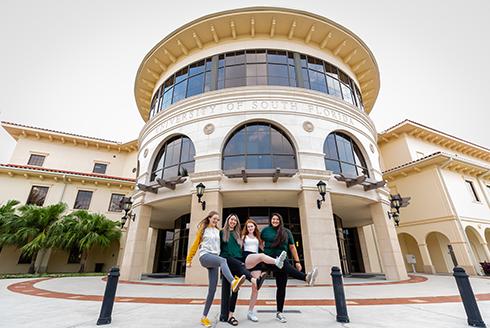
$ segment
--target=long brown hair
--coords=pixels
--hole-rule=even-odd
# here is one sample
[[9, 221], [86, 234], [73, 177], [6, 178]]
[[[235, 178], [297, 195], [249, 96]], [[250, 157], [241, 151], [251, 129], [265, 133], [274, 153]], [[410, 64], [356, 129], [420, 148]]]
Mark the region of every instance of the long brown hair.
[[216, 211], [210, 211], [207, 216], [198, 223], [197, 227], [200, 235], [200, 239], [202, 240], [203, 239], [204, 231], [206, 228], [210, 223], [210, 218], [214, 216], [214, 215], [218, 215], [219, 217], [219, 213]]
[[258, 240], [260, 246], [263, 242], [261, 238], [260, 237], [260, 233], [257, 225], [256, 222], [250, 219], [248, 220], [247, 220], [242, 231], [242, 239], [244, 239], [247, 234], [248, 236], [248, 231], [247, 227], [249, 223], [251, 223], [253, 224], [255, 228], [253, 234]]
[[241, 245], [240, 233], [241, 227], [239, 219], [237, 215], [233, 213], [231, 213], [226, 219], [224, 224], [223, 231], [223, 240], [226, 244], [229, 241], [230, 235], [229, 221], [232, 217], [236, 217], [237, 224], [233, 230], [233, 234], [237, 243]]
[[287, 241], [288, 237], [287, 233], [286, 233], [284, 225], [282, 216], [278, 213], [272, 213], [269, 226], [273, 227], [271, 222], [273, 217], [276, 216], [278, 217], [280, 222], [277, 228], [275, 228], [276, 230], [276, 238], [275, 236], [272, 246], [271, 244], [271, 248], [276, 248], [281, 246]]

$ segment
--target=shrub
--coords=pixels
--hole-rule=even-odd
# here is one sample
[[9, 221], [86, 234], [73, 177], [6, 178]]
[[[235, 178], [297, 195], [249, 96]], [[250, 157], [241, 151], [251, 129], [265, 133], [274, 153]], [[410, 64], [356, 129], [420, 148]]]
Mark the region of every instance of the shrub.
[[482, 267], [484, 272], [486, 275], [490, 275], [490, 263], [486, 261], [480, 263]]

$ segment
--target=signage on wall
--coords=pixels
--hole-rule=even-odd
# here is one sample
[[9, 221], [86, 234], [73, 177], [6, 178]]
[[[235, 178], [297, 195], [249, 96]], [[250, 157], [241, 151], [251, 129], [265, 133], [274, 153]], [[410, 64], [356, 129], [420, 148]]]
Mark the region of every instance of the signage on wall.
[[273, 101], [271, 100], [265, 101], [250, 100], [246, 101], [231, 102], [189, 110], [185, 112], [167, 119], [162, 123], [156, 127], [155, 132], [158, 134], [178, 124], [191, 121], [204, 116], [217, 115], [224, 113], [235, 112], [260, 111], [288, 111], [300, 113], [308, 113], [312, 114], [353, 126], [355, 126], [353, 118], [337, 111], [323, 107], [299, 102], [283, 101]]

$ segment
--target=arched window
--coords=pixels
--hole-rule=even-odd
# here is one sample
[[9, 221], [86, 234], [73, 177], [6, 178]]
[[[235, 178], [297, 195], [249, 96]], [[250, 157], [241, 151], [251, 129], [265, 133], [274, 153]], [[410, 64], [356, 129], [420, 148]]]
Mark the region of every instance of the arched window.
[[195, 160], [194, 162], [195, 150], [194, 145], [190, 139], [184, 136], [177, 136], [166, 142], [159, 151], [155, 159], [152, 170], [150, 181], [154, 181], [158, 178], [166, 179], [171, 177], [180, 176], [186, 176], [194, 171]]
[[359, 176], [360, 175], [365, 175], [369, 177], [367, 166], [363, 156], [359, 148], [351, 138], [345, 134], [338, 132], [330, 133], [325, 141], [323, 149], [325, 156], [325, 164], [326, 170], [329, 170], [336, 174], [343, 173], [351, 174]]
[[227, 141], [223, 153], [223, 170], [244, 169], [271, 169], [279, 167], [285, 169], [296, 169], [295, 153], [292, 145], [284, 133], [270, 124], [264, 123], [250, 123], [239, 128]]

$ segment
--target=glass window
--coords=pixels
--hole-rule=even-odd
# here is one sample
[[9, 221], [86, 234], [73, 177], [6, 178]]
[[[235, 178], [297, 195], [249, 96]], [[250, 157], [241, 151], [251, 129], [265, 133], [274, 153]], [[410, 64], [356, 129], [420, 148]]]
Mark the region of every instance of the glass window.
[[79, 190], [74, 204], [74, 209], [84, 209], [88, 210], [89, 209], [91, 200], [93, 193], [94, 192], [90, 191]]
[[217, 78], [216, 85], [211, 85], [212, 56], [195, 62], [183, 68], [168, 78], [156, 92], [151, 102], [149, 118], [151, 118], [165, 108], [183, 99], [216, 89], [218, 90], [236, 87], [269, 85], [297, 87], [296, 70], [301, 70], [304, 88], [326, 93], [346, 101], [364, 110], [361, 94], [354, 82], [349, 76], [334, 66], [320, 59], [300, 54], [300, 67], [295, 66], [294, 53], [289, 51], [258, 49], [254, 50], [239, 51], [216, 55], [218, 59], [217, 72]]
[[79, 264], [81, 261], [82, 254], [81, 253], [79, 249], [78, 249], [75, 248], [70, 251], [67, 263], [70, 264]]
[[22, 254], [21, 254], [20, 258], [19, 256], [18, 264], [30, 264], [32, 260], [32, 255]]
[[369, 176], [366, 162], [362, 154], [360, 149], [354, 141], [348, 135], [338, 132], [330, 133], [325, 140], [323, 149], [325, 156], [325, 164], [326, 170], [333, 171], [334, 174], [344, 173], [358, 176], [363, 175]]
[[223, 152], [223, 170], [242, 169], [268, 169], [280, 167], [281, 168], [296, 169], [295, 153], [292, 144], [285, 135], [281, 131], [269, 124], [259, 123], [250, 123], [239, 128], [228, 140], [225, 145]]
[[49, 189], [48, 187], [36, 186], [32, 186], [26, 205], [32, 204], [35, 205], [39, 206], [43, 206], [47, 193]]
[[93, 170], [93, 173], [104, 174], [106, 173], [107, 165], [108, 164], [95, 163]]
[[473, 184], [472, 181], [465, 180], [468, 190], [473, 201], [477, 202], [481, 202], [480, 201]]
[[121, 212], [123, 209], [123, 205], [125, 204], [121, 204], [121, 200], [125, 199], [123, 194], [113, 194], [112, 193], [108, 211], [111, 212]]
[[38, 166], [42, 167], [45, 159], [45, 156], [39, 155], [31, 154], [28, 163], [28, 165]]
[[150, 179], [150, 181], [155, 181], [158, 177], [163, 179], [178, 176], [186, 176], [190, 173], [194, 173], [194, 168], [195, 160], [194, 162], [195, 150], [194, 145], [190, 139], [184, 136], [177, 136], [166, 142], [159, 151], [155, 159]]

